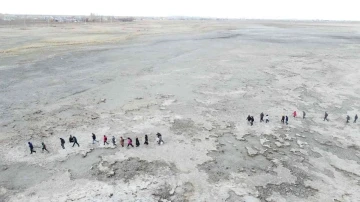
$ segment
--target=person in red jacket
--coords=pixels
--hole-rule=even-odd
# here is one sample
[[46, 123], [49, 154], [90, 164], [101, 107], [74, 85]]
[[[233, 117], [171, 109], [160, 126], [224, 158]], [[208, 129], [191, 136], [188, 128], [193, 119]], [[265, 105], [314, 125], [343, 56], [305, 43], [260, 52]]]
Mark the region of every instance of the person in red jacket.
[[296, 111], [293, 112], [293, 117], [295, 118], [297, 115]]
[[128, 137], [128, 143], [127, 147], [131, 146], [134, 147], [132, 144], [132, 139]]
[[108, 144], [109, 144], [107, 141], [107, 136], [105, 134], [103, 138], [104, 140], [104, 146], [106, 142], [107, 145]]

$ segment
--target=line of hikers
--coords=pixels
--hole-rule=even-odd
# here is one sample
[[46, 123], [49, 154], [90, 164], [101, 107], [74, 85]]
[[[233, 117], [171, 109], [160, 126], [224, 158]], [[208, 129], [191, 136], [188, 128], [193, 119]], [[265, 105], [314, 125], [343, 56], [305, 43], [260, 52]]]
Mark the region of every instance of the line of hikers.
[[[281, 123], [288, 125], [289, 118], [288, 117], [288, 116], [283, 115], [281, 118]], [[252, 126], [254, 122], [254, 117], [249, 115], [248, 115], [246, 119], [247, 119], [248, 123]], [[260, 122], [264, 122], [264, 114], [263, 111], [260, 115]], [[324, 120], [329, 121], [328, 116], [330, 115], [326, 112], [325, 111]], [[265, 122], [268, 123], [269, 121], [269, 116], [267, 113], [265, 117]], [[350, 117], [348, 114], [346, 118], [346, 123], [349, 123], [350, 119]], [[357, 119], [358, 119], [358, 115], [356, 114], [354, 118], [354, 122], [352, 123], [356, 123]], [[295, 110], [292, 114], [294, 118], [297, 117], [297, 113]], [[303, 111], [303, 118], [304, 120], [306, 116], [306, 112], [304, 111]]]
[[[70, 135], [69, 139], [69, 143], [73, 143], [72, 147], [74, 147], [76, 145], [80, 146], [75, 136]], [[160, 133], [157, 133], [156, 136], [157, 136], [157, 140], [156, 141], [159, 145], [164, 144], [164, 142]], [[30, 154], [35, 153], [37, 153], [36, 152], [32, 143], [30, 142], [28, 142], [28, 143], [30, 150]], [[132, 143], [132, 140], [129, 136], [127, 139], [127, 147], [132, 146], [130, 147], [134, 147]], [[65, 149], [65, 140], [62, 138], [60, 138], [60, 143], [62, 148]], [[108, 140], [107, 136], [105, 134], [103, 137], [103, 144], [109, 144], [107, 140]], [[93, 132], [92, 135], [93, 144], [95, 144], [95, 142], [100, 143], [98, 142], [100, 141], [96, 140], [96, 136]], [[120, 137], [120, 144], [123, 148], [125, 140], [122, 138], [124, 137]], [[42, 151], [46, 151], [49, 153], [43, 141], [42, 144]], [[144, 144], [147, 145], [149, 144], [148, 137], [148, 135], [145, 135], [145, 140]], [[136, 147], [138, 147], [140, 146], [140, 142], [138, 137], [136, 137]], [[116, 146], [116, 139], [113, 135], [112, 140], [113, 147], [114, 146]]]
[[[70, 135], [69, 140], [70, 143], [73, 143], [72, 148], [76, 145], [80, 146], [75, 136]], [[269, 121], [269, 116], [268, 114], [264, 115], [263, 111], [260, 115], [260, 122], [264, 122], [264, 117], [265, 117], [265, 122], [268, 123]], [[159, 145], [164, 143], [161, 133], [157, 133], [157, 142]], [[288, 116], [282, 116], [281, 121], [281, 123], [288, 125], [289, 120]], [[249, 115], [248, 114], [247, 120], [251, 125], [252, 126], [254, 122], [254, 117]], [[134, 147], [132, 143], [132, 140], [129, 136], [127, 139], [127, 147], [132, 146], [130, 147]], [[36, 152], [31, 142], [28, 142], [31, 154]], [[65, 150], [65, 140], [62, 138], [60, 138], [61, 147]], [[92, 135], [93, 145], [96, 142], [100, 143], [98, 142], [100, 141], [96, 140], [96, 136], [93, 132]], [[107, 140], [108, 140], [107, 136], [105, 134], [103, 137], [103, 144], [109, 144]], [[43, 141], [42, 144], [42, 149], [43, 153], [45, 151], [49, 152], [46, 147], [46, 146]], [[120, 144], [123, 148], [125, 140], [121, 136], [120, 138]], [[140, 147], [140, 142], [137, 136], [135, 140], [136, 142], [136, 147]], [[328, 116], [330, 115], [326, 112], [325, 111], [324, 120], [329, 121]], [[116, 145], [116, 139], [113, 135], [112, 139], [112, 143], [115, 147]], [[149, 136], [145, 135], [145, 140], [144, 144], [148, 146], [148, 137]], [[347, 115], [346, 119], [346, 123], [349, 123], [350, 119], [350, 115]], [[297, 113], [295, 110], [292, 114], [294, 118], [297, 117]], [[358, 118], [358, 115], [356, 114], [354, 118], [354, 122], [355, 124]], [[306, 115], [305, 111], [303, 111], [303, 119], [305, 119]]]
[[[30, 150], [31, 153], [29, 154], [36, 153], [36, 151], [35, 151], [32, 143], [30, 142], [28, 142], [28, 143]], [[44, 143], [43, 141], [42, 144], [42, 152], [47, 151], [49, 154], [49, 151], [47, 149], [45, 144]]]
[[[163, 138], [162, 140], [162, 135], [159, 133], [157, 133], [157, 142], [159, 145], [164, 143]], [[109, 144], [107, 140], [108, 140], [107, 136], [105, 134], [103, 137], [103, 142], [104, 146], [106, 143], [107, 145]], [[132, 139], [130, 137], [127, 138], [128, 142], [127, 147], [132, 146], [133, 148]], [[92, 134], [93, 144], [96, 142], [100, 143], [98, 142], [100, 141], [96, 140], [96, 136], [93, 132]], [[124, 143], [126, 141], [122, 138], [124, 137], [120, 137], [120, 144], [123, 148], [124, 147]], [[116, 146], [116, 139], [114, 135], [112, 138], [112, 142], [113, 146]], [[136, 147], [138, 147], [140, 146], [140, 142], [137, 136], [135, 140], [136, 142]], [[148, 135], [145, 135], [145, 140], [144, 144], [146, 145], [150, 144], [148, 142]]]

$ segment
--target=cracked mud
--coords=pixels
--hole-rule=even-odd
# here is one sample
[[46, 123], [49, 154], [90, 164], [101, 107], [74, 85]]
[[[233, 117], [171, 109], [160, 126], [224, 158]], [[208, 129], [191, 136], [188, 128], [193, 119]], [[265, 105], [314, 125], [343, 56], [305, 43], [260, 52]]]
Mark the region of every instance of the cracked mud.
[[[359, 23], [343, 22], [230, 21], [143, 21], [130, 23], [73, 25], [62, 24], [56, 27], [29, 26], [26, 30], [0, 25], [0, 115], [0, 201], [217, 201], [278, 202], [356, 201], [360, 200], [360, 146], [359, 123], [352, 123], [355, 114], [360, 115], [360, 87], [359, 80], [360, 48], [357, 34], [360, 30]], [[120, 147], [120, 137], [140, 140], [140, 147]], [[102, 144], [103, 135], [116, 138], [117, 146]], [[270, 123], [258, 122], [261, 111], [269, 115]], [[73, 147], [68, 141], [70, 135], [76, 136], [80, 146]], [[156, 135], [159, 131], [163, 136], [164, 144], [156, 145]], [[306, 112], [306, 118], [290, 116], [293, 111]], [[255, 120], [253, 127], [245, 121], [248, 115], [254, 116]], [[282, 115], [289, 116], [289, 125], [280, 123]], [[27, 144], [33, 142], [36, 153], [30, 154]], [[66, 140], [65, 149], [61, 149], [59, 137]], [[325, 110], [329, 113], [329, 122], [322, 120]], [[45, 143], [49, 152], [41, 152], [41, 142]], [[149, 138], [149, 145], [143, 145], [145, 133]], [[346, 114], [352, 117], [351, 123], [345, 124]], [[98, 142], [93, 143], [91, 133], [96, 133]]]

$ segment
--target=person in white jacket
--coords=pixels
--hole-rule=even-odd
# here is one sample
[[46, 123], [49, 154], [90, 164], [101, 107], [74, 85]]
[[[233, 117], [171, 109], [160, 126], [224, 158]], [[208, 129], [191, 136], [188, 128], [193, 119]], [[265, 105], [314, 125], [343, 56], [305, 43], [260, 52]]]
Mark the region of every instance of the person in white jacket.
[[268, 123], [269, 121], [269, 117], [268, 113], [265, 117], [265, 122]]

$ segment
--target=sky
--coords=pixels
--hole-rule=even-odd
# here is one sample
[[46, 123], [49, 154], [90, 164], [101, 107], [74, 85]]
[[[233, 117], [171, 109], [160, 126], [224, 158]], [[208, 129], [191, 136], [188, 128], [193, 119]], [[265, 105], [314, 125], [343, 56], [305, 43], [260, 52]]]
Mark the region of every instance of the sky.
[[207, 17], [230, 18], [265, 19], [277, 19], [332, 20], [353, 20], [360, 21], [360, 0], [56, 0], [0, 0], [0, 13], [13, 14], [33, 14], [56, 15], [87, 15], [94, 13], [99, 15], [122, 16], [186, 16]]

